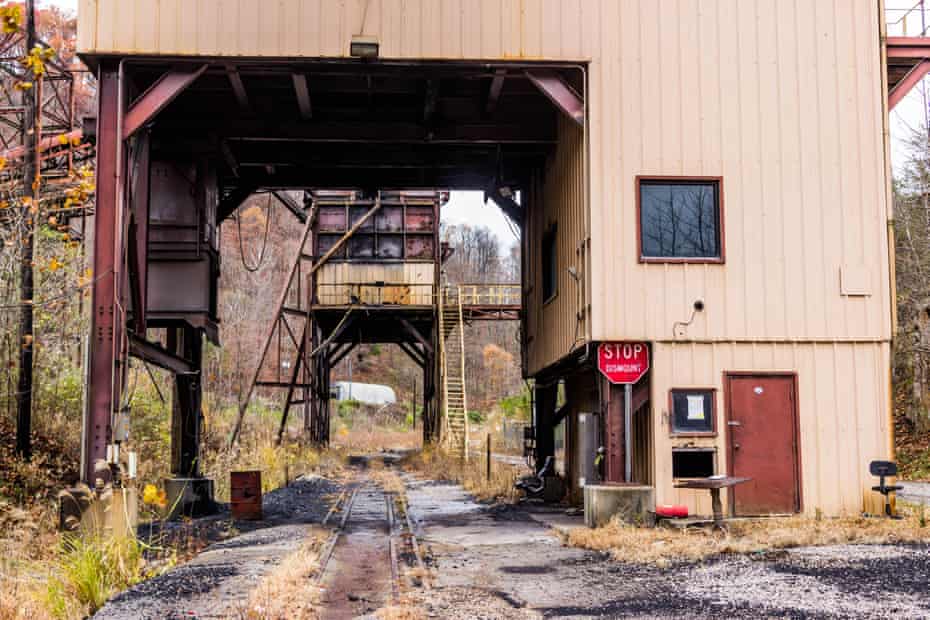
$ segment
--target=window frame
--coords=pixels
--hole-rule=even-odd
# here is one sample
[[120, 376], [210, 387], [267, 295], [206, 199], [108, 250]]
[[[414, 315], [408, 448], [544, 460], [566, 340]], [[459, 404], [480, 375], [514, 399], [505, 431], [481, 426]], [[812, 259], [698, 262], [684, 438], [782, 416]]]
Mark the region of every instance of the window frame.
[[[718, 433], [717, 417], [718, 413], [717, 393], [718, 391], [716, 387], [676, 387], [669, 389], [668, 394], [669, 430], [669, 435], [674, 438], [699, 437], [716, 437]], [[675, 418], [674, 399], [676, 393], [693, 393], [710, 394], [711, 410], [710, 414], [711, 430], [707, 431], [687, 430], [676, 430]]]
[[[726, 256], [724, 181], [722, 176], [673, 176], [651, 175], [636, 175], [635, 182], [637, 252], [639, 262], [645, 264], [651, 263], [692, 264], [725, 264]], [[679, 184], [696, 183], [716, 183], [717, 201], [717, 221], [719, 244], [719, 256], [713, 257], [659, 257], [643, 256], [642, 198], [642, 186], [644, 182], [648, 184], [653, 183]]]
[[[545, 306], [557, 298], [559, 289], [559, 280], [558, 273], [559, 269], [558, 260], [558, 227], [557, 223], [553, 223], [544, 230], [541, 241], [541, 268], [540, 272], [541, 280], [540, 293], [543, 298], [541, 303]], [[546, 285], [547, 265], [551, 266], [552, 274], [552, 290], [548, 296], [545, 295], [546, 291]], [[546, 261], [547, 255], [547, 242], [551, 239], [552, 244], [551, 261]]]

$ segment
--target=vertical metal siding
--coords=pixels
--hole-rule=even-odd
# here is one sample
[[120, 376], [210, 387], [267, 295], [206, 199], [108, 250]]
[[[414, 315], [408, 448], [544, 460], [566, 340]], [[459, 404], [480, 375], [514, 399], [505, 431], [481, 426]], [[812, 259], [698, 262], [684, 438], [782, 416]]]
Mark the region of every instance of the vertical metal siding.
[[[584, 167], [584, 133], [570, 121], [560, 118], [558, 126], [558, 144], [546, 164], [542, 180], [530, 195], [529, 224], [525, 232], [529, 237], [531, 250], [527, 260], [529, 266], [526, 282], [532, 283], [526, 306], [528, 312], [533, 314], [533, 320], [529, 322], [527, 332], [531, 339], [529, 345], [529, 372], [534, 373], [567, 355], [575, 345], [583, 342], [586, 331], [584, 317], [580, 313], [584, 306], [582, 285], [568, 273], [570, 267], [575, 269], [581, 281], [586, 279], [582, 243], [585, 238]], [[552, 224], [556, 224], [556, 295], [544, 305], [542, 297], [542, 238]]]
[[[704, 0], [678, 2], [627, 2], [604, 8], [602, 31], [616, 31], [591, 64], [592, 246], [593, 335], [595, 339], [671, 339], [674, 322], [688, 319], [692, 301], [704, 298], [708, 307], [688, 330], [690, 339], [886, 339], [890, 337], [887, 248], [883, 233], [886, 208], [881, 125], [883, 110], [876, 3], [791, 2]], [[635, 175], [723, 175], [726, 265], [639, 264], [636, 250]], [[865, 268], [871, 277], [871, 296], [846, 298], [840, 294], [840, 268]]]
[[867, 471], [870, 460], [889, 458], [887, 439], [889, 432], [886, 410], [888, 398], [887, 370], [890, 359], [890, 346], [886, 343], [817, 343], [797, 344], [755, 343], [727, 343], [707, 344], [690, 343], [686, 344], [656, 344], [654, 348], [651, 393], [655, 464], [656, 501], [660, 503], [685, 503], [694, 511], [708, 513], [704, 493], [673, 488], [671, 456], [672, 447], [686, 442], [670, 438], [668, 394], [672, 388], [716, 387], [717, 438], [688, 438], [687, 442], [701, 447], [716, 447], [718, 472], [727, 472], [727, 435], [724, 372], [797, 372], [800, 434], [801, 486], [805, 514], [812, 514], [819, 510], [828, 515], [857, 514], [864, 509], [876, 511], [878, 498], [869, 490], [873, 482]]

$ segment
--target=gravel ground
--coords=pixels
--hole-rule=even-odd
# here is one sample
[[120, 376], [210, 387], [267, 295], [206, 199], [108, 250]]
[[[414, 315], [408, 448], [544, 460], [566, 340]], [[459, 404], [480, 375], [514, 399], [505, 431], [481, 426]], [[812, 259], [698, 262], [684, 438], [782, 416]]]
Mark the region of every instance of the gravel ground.
[[[258, 522], [238, 522], [235, 527], [242, 533], [235, 537], [213, 544], [193, 560], [161, 576], [142, 583], [112, 599], [94, 618], [101, 620], [143, 620], [229, 618], [239, 617], [250, 593], [265, 575], [298, 548], [307, 535], [310, 525], [321, 521], [330, 507], [329, 496], [339, 491], [340, 487], [331, 481], [318, 477], [299, 478], [288, 487], [266, 494], [263, 503], [265, 520]], [[222, 523], [223, 515], [202, 520], [207, 524]]]
[[410, 511], [419, 524], [418, 533], [429, 553], [429, 560], [436, 573], [435, 588], [419, 599], [430, 617], [452, 620], [478, 618], [727, 618], [930, 618], [930, 549], [926, 546], [866, 546], [848, 545], [798, 549], [777, 553], [722, 557], [699, 564], [661, 568], [614, 561], [602, 554], [566, 547], [527, 508], [488, 507], [472, 502], [457, 485], [410, 482], [408, 492]]

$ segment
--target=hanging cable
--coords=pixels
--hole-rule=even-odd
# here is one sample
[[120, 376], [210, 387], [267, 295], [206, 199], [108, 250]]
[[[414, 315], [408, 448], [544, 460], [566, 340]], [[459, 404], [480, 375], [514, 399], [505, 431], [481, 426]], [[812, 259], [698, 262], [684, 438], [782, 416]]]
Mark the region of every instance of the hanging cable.
[[270, 229], [270, 224], [272, 212], [272, 195], [269, 193], [266, 205], [264, 236], [261, 249], [255, 267], [251, 266], [247, 263], [245, 255], [241, 226], [241, 214], [236, 216], [238, 239], [242, 264], [248, 273], [254, 273], [260, 269], [264, 261]]

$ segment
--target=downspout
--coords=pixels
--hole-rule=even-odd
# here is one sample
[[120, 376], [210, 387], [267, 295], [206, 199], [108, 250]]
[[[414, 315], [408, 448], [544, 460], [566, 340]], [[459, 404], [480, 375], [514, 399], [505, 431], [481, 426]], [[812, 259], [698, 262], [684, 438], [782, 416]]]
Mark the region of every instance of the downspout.
[[887, 57], [887, 27], [885, 19], [885, 0], [877, 0], [879, 29], [881, 91], [883, 154], [884, 163], [885, 185], [886, 236], [888, 261], [890, 329], [889, 340], [888, 395], [887, 413], [888, 433], [888, 456], [893, 458], [895, 447], [893, 410], [894, 405], [891, 356], [894, 348], [897, 325], [895, 233], [894, 208], [892, 189], [892, 170], [890, 156], [890, 136], [888, 98]]

